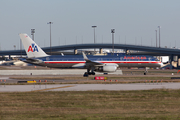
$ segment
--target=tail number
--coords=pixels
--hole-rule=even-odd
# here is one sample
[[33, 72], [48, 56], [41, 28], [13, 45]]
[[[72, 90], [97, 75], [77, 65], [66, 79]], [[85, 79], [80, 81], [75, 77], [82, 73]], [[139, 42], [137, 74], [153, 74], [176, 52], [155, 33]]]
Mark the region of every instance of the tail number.
[[33, 42], [31, 46], [29, 46], [28, 51], [29, 53], [30, 51], [33, 52], [37, 51], [38, 53], [38, 48], [37, 47]]

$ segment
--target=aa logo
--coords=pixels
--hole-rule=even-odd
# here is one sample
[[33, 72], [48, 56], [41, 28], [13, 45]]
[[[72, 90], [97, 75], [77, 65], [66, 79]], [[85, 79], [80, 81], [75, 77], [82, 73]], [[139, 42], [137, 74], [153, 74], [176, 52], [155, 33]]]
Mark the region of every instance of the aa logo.
[[38, 53], [38, 48], [37, 47], [33, 42], [31, 46], [29, 46], [28, 51], [29, 53], [29, 51], [33, 52], [37, 51]]

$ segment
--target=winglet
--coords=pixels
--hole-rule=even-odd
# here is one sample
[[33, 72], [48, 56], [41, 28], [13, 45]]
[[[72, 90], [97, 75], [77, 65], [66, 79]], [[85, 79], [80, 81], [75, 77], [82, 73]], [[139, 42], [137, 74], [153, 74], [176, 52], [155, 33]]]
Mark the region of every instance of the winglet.
[[89, 60], [85, 54], [86, 53], [82, 52], [84, 60]]

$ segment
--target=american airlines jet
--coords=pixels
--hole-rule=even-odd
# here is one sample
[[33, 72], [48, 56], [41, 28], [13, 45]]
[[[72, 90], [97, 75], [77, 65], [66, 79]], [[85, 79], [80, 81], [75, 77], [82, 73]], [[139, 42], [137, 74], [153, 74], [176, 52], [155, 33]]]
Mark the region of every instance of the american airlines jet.
[[[117, 68], [120, 67], [145, 67], [143, 68], [150, 67], [154, 67], [152, 68], [160, 67], [163, 65], [162, 64], [158, 59], [151, 56], [143, 55], [127, 55], [123, 53], [116, 54], [112, 55], [96, 56], [91, 55], [87, 56], [83, 53], [82, 54], [84, 55], [49, 55], [44, 52], [27, 34], [19, 34], [20, 37], [24, 46], [28, 58], [24, 59], [25, 60], [21, 59], [21, 60], [27, 63], [30, 63], [35, 65], [51, 67], [56, 68], [72, 68], [87, 69], [87, 72], [84, 73], [84, 76], [93, 75], [95, 75], [95, 72], [104, 72], [102, 73], [116, 72]], [[145, 73], [146, 75], [146, 70]]]

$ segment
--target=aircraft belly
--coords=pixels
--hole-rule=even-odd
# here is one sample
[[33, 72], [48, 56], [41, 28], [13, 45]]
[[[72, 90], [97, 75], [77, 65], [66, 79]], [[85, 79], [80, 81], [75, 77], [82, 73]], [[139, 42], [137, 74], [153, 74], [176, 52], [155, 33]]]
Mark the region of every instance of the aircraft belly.
[[[42, 62], [44, 63], [40, 63], [36, 65], [51, 67], [56, 68], [85, 68], [85, 64], [83, 63], [77, 63], [79, 64], [75, 63], [46, 63]], [[161, 66], [157, 63], [153, 63], [149, 62], [148, 64], [148, 62], [144, 63], [130, 63], [126, 62], [128, 63], [118, 63], [119, 67], [159, 67]]]
[[73, 63], [55, 63], [53, 64], [45, 63], [40, 65], [49, 67], [58, 68], [69, 68], [73, 66], [75, 64]]

